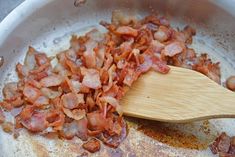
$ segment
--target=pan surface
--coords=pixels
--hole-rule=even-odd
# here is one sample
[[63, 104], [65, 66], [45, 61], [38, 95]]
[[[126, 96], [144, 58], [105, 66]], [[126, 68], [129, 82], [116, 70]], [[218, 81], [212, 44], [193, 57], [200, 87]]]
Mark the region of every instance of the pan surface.
[[[98, 25], [100, 20], [110, 21], [113, 10], [120, 10], [128, 14], [135, 15], [139, 18], [152, 13], [159, 13], [169, 18], [171, 24], [175, 27], [183, 28], [187, 23], [197, 29], [197, 34], [194, 38], [192, 46], [198, 53], [207, 52], [214, 61], [220, 61], [222, 73], [222, 82], [231, 75], [235, 75], [235, 12], [233, 9], [235, 5], [235, 0], [212, 1], [200, 0], [195, 1], [191, 0], [186, 1], [180, 0], [147, 0], [143, 1], [139, 0], [91, 0], [83, 1], [75, 7], [73, 0], [27, 0], [6, 17], [0, 25], [0, 56], [4, 56], [4, 63], [0, 70], [0, 90], [6, 82], [17, 80], [15, 69], [16, 62], [23, 61], [26, 51], [29, 45], [34, 46], [38, 51], [43, 51], [50, 55], [54, 55], [58, 51], [68, 48], [71, 34], [83, 34], [93, 28], [97, 28], [104, 32], [104, 28]], [[122, 156], [129, 157], [157, 156], [161, 157], [176, 156], [182, 157], [209, 156], [214, 156], [208, 148], [208, 144], [220, 133], [224, 130], [229, 136], [235, 135], [235, 119], [219, 119], [183, 124], [172, 124], [159, 122], [155, 122], [131, 118], [127, 118], [129, 126], [129, 134], [123, 143], [116, 149], [112, 149], [102, 145], [101, 151], [87, 156], [111, 156], [118, 157]], [[24, 131], [20, 132], [19, 139], [14, 139], [12, 135], [7, 134], [0, 130], [0, 156], [5, 157], [16, 157], [20, 156], [29, 157], [56, 157], [60, 156], [75, 157], [80, 156], [84, 151], [81, 147], [82, 142], [78, 139], [69, 140], [53, 139], [30, 134]]]

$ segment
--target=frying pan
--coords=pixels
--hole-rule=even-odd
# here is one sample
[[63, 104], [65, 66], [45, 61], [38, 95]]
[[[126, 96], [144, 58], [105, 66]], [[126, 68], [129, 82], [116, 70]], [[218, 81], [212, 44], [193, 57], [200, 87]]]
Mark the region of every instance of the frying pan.
[[[84, 1], [80, 0], [81, 3], [77, 3], [75, 8], [73, 0], [26, 0], [5, 18], [0, 25], [0, 56], [4, 56], [4, 64], [0, 68], [0, 90], [6, 82], [17, 80], [15, 69], [16, 63], [23, 60], [28, 46], [31, 45], [37, 49], [52, 55], [59, 51], [68, 48], [71, 34], [82, 34], [95, 27], [103, 31], [105, 30], [97, 24], [102, 20], [110, 21], [112, 10], [120, 10], [126, 14], [135, 15], [141, 17], [153, 13], [158, 13], [167, 17], [171, 22], [172, 26], [182, 28], [188, 23], [197, 30], [197, 34], [194, 38], [192, 46], [198, 53], [207, 52], [214, 61], [220, 61], [222, 73], [222, 83], [228, 77], [235, 74], [235, 0], [215, 0], [211, 1], [203, 0], [144, 0], [88, 0]], [[142, 120], [130, 118], [126, 118], [129, 125], [129, 134], [125, 141], [116, 149], [112, 149], [103, 145], [100, 152], [93, 154], [88, 154], [88, 156], [112, 156], [116, 157], [123, 156], [128, 157], [177, 156], [181, 157], [210, 156], [214, 156], [208, 148], [208, 144], [220, 133], [224, 130], [229, 136], [235, 135], [235, 119], [217, 119], [184, 124], [174, 124]], [[22, 131], [16, 140], [13, 136], [0, 131], [0, 157], [16, 157], [21, 156], [28, 157], [56, 157], [60, 156], [73, 157], [81, 156], [84, 151], [81, 147], [82, 142], [78, 139], [68, 140], [55, 139], [32, 134]], [[205, 105], [205, 110], [209, 110]]]

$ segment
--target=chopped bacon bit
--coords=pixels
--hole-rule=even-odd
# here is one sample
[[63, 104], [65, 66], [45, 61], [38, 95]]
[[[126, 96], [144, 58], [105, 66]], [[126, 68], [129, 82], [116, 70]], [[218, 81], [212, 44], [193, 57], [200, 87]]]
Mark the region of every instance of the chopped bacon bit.
[[1, 108], [0, 109], [0, 124], [4, 122], [5, 121], [5, 117], [3, 112]]
[[35, 55], [35, 59], [38, 66], [39, 66], [43, 65], [47, 63], [47, 64], [51, 61], [49, 59], [45, 53], [38, 53], [36, 54]]
[[41, 93], [45, 96], [50, 99], [53, 99], [60, 96], [62, 93], [61, 91], [54, 91], [48, 88], [41, 88]]
[[90, 88], [95, 89], [101, 88], [101, 84], [99, 72], [97, 70], [93, 69], [89, 69], [87, 70], [82, 82], [83, 85]]
[[154, 33], [154, 38], [159, 41], [162, 42], [163, 42], [170, 38], [171, 34], [171, 32], [168, 28], [164, 26], [160, 26], [157, 32]]
[[15, 108], [14, 107], [11, 111], [11, 115], [15, 117], [17, 116], [22, 112], [23, 106]]
[[3, 91], [3, 95], [5, 98], [6, 99], [11, 99], [16, 96], [18, 92], [16, 91], [18, 90], [17, 87], [17, 83], [15, 82], [10, 82], [12, 83], [8, 83], [4, 86]]
[[230, 76], [226, 81], [226, 87], [232, 91], [235, 91], [235, 76]]
[[54, 127], [55, 130], [60, 130], [62, 129], [62, 125], [64, 124], [65, 119], [65, 115], [62, 113], [58, 111], [55, 110], [51, 112], [46, 116], [46, 120], [49, 124], [48, 125], [52, 127]]
[[31, 70], [34, 69], [36, 65], [35, 56], [34, 56], [36, 52], [36, 50], [34, 48], [30, 47], [29, 46], [28, 51], [27, 53], [24, 61], [24, 65], [28, 67], [30, 71]]
[[83, 109], [79, 110], [81, 109], [75, 109], [72, 111], [68, 109], [64, 108], [63, 109], [64, 113], [70, 118], [74, 119], [75, 120], [79, 120], [83, 119], [86, 115], [86, 111]]
[[5, 100], [12, 105], [14, 107], [19, 107], [23, 105], [24, 101], [24, 99], [23, 101], [20, 95], [13, 100]]
[[86, 47], [86, 51], [84, 53], [85, 62], [87, 67], [90, 68], [95, 68], [96, 66], [96, 58], [94, 49], [97, 45], [97, 42], [93, 40], [91, 40], [91, 39], [87, 41], [85, 45]]
[[24, 120], [23, 119], [21, 123], [23, 124], [24, 128], [25, 127], [29, 130], [33, 132], [40, 132], [44, 130], [48, 127], [48, 122], [46, 120], [46, 115], [43, 113], [34, 113], [32, 116]]
[[173, 42], [169, 44], [163, 49], [162, 53], [166, 56], [172, 57], [175, 56], [175, 55], [183, 52], [185, 48], [185, 45], [183, 43], [176, 41], [174, 42]]
[[115, 108], [116, 108], [116, 110], [121, 117], [123, 113], [121, 106], [119, 104], [118, 100], [110, 96], [103, 96], [105, 97], [101, 97], [100, 99], [105, 102], [110, 104], [111, 105]]
[[40, 84], [44, 87], [48, 87], [59, 86], [62, 82], [63, 80], [61, 76], [57, 75], [51, 75], [47, 77], [44, 77], [44, 78], [40, 80]]
[[136, 74], [134, 69], [132, 69], [128, 68], [127, 71], [127, 73], [123, 81], [123, 83], [129, 86], [131, 86], [133, 82], [138, 78], [134, 76], [137, 76], [134, 74]]
[[24, 120], [25, 119], [27, 119], [31, 117], [35, 109], [35, 107], [30, 105], [26, 105], [28, 106], [25, 106], [25, 109], [24, 107], [20, 114], [20, 118]]
[[79, 138], [83, 140], [87, 140], [87, 119], [85, 118], [82, 119], [78, 121], [75, 121], [75, 120], [70, 123], [64, 123], [63, 128], [60, 132], [60, 134], [61, 136], [66, 138], [67, 139], [72, 139], [75, 135], [79, 137]]
[[43, 96], [40, 96], [35, 100], [34, 104], [37, 105], [44, 105], [49, 104], [49, 99], [47, 97]]
[[4, 109], [8, 111], [11, 111], [13, 108], [13, 106], [9, 103], [5, 101], [1, 101], [3, 102], [0, 102], [0, 106]]
[[29, 73], [29, 68], [26, 66], [19, 63], [18, 62], [16, 66], [16, 70], [17, 72], [19, 77], [21, 78], [27, 76]]
[[87, 142], [82, 145], [83, 148], [88, 151], [92, 153], [94, 153], [100, 150], [100, 143], [97, 139], [93, 138], [91, 139]]
[[163, 74], [167, 74], [170, 70], [170, 68], [166, 65], [167, 64], [161, 61], [157, 61], [153, 63], [152, 67], [154, 70]]
[[121, 26], [117, 28], [116, 32], [120, 35], [127, 35], [135, 37], [138, 35], [138, 31], [137, 30], [132, 28], [128, 26]]
[[74, 121], [70, 123], [65, 123], [63, 126], [63, 128], [60, 133], [61, 136], [67, 139], [71, 139], [77, 134], [78, 130], [78, 125], [76, 121]]
[[125, 120], [121, 119], [121, 124], [120, 124], [122, 128], [120, 133], [119, 135], [117, 134], [112, 135], [114, 136], [107, 135], [107, 132], [106, 134], [104, 133], [103, 137], [100, 138], [101, 141], [103, 141], [103, 143], [111, 147], [116, 148], [119, 146], [122, 141], [126, 138], [127, 134], [127, 124], [123, 121]]
[[[33, 132], [38, 132], [42, 135], [51, 133], [59, 135], [67, 139], [71, 139], [76, 136], [85, 141], [92, 136], [98, 137], [106, 145], [116, 148], [124, 140], [127, 135], [127, 126], [122, 116], [123, 112], [119, 101], [131, 87], [134, 82], [143, 74], [151, 70], [159, 72], [166, 75], [170, 69], [168, 65], [178, 66], [198, 71], [220, 84], [220, 70], [219, 63], [213, 63], [209, 57], [205, 54], [198, 56], [194, 50], [187, 46], [192, 43], [192, 38], [196, 33], [192, 27], [187, 26], [181, 31], [175, 29], [171, 27], [169, 21], [164, 17], [153, 15], [148, 16], [141, 20], [137, 20], [136, 17], [126, 15], [119, 11], [113, 12], [112, 23], [100, 22], [109, 32], [103, 33], [97, 29], [93, 29], [82, 36], [73, 35], [70, 41], [70, 48], [59, 53], [54, 57], [49, 57], [44, 53], [37, 52], [34, 48], [29, 47], [23, 64], [17, 63], [16, 68], [19, 77], [19, 81], [6, 84], [3, 90], [4, 99], [0, 101], [0, 122], [6, 123], [4, 115], [1, 109], [10, 112], [15, 118], [15, 129], [24, 128]], [[230, 138], [226, 135], [221, 135], [211, 147], [214, 152], [218, 153], [222, 156], [228, 156], [235, 153], [235, 138]], [[84, 148], [91, 152], [99, 151], [100, 147], [99, 141], [92, 139], [83, 145]], [[227, 79], [227, 87], [234, 91], [234, 77]]]
[[5, 122], [2, 124], [2, 128], [4, 132], [8, 133], [12, 133], [14, 129], [14, 127], [12, 123], [10, 122]]
[[80, 99], [82, 98], [78, 98], [78, 95], [73, 93], [67, 93], [69, 94], [64, 94], [61, 98], [61, 102], [64, 107], [69, 109], [73, 109], [77, 107], [78, 107], [79, 103], [83, 103], [85, 101]]
[[230, 138], [227, 134], [223, 132], [223, 133], [219, 134], [221, 135], [217, 137], [213, 143], [209, 146], [213, 154], [215, 154], [219, 153], [221, 157], [221, 154], [229, 156], [231, 156], [235, 155], [234, 150], [234, 137]]
[[78, 126], [78, 131], [76, 135], [82, 140], [84, 141], [88, 139], [88, 131], [87, 127], [88, 125], [88, 121], [86, 117], [84, 117], [84, 118], [78, 121], [77, 120]]
[[94, 130], [103, 130], [105, 127], [105, 123], [106, 125], [105, 121], [106, 121], [102, 114], [101, 113], [93, 112], [92, 113], [88, 113], [87, 115], [88, 121], [88, 125], [89, 129]]
[[23, 93], [27, 101], [31, 102], [32, 104], [36, 99], [37, 101], [37, 99], [41, 94], [40, 90], [29, 85], [26, 85], [24, 88]]
[[37, 81], [32, 79], [31, 79], [27, 81], [28, 84], [33, 86], [39, 89], [43, 86]]

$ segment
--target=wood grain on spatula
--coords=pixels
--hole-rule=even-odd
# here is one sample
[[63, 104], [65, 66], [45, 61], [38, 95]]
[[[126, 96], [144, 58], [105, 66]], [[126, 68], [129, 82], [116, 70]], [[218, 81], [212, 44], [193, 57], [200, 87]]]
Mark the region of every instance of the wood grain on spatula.
[[171, 69], [169, 73], [164, 75], [153, 71], [151, 71], [140, 77], [133, 85], [121, 101], [121, 103], [125, 115], [147, 119], [169, 122], [187, 122], [206, 119], [217, 118], [224, 118], [235, 117], [235, 93], [219, 85], [204, 75], [198, 72], [184, 68], [176, 67], [171, 66]]

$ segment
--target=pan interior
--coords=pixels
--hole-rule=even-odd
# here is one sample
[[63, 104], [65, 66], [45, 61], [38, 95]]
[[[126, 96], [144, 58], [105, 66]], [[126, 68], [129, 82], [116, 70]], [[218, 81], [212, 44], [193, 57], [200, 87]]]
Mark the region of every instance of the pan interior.
[[[84, 34], [93, 28], [105, 31], [105, 29], [98, 25], [100, 20], [110, 21], [113, 10], [120, 10], [126, 14], [135, 15], [140, 18], [153, 13], [158, 13], [167, 17], [170, 21], [173, 27], [182, 29], [188, 24], [197, 29], [197, 34], [194, 38], [192, 46], [199, 53], [208, 53], [213, 60], [220, 62], [222, 74], [222, 83], [231, 75], [235, 75], [235, 18], [233, 12], [228, 10], [217, 1], [191, 0], [186, 1], [180, 0], [170, 1], [142, 0], [120, 0], [116, 1], [104, 0], [89, 0], [75, 8], [73, 1], [55, 0], [43, 0], [39, 1], [34, 1], [26, 1], [9, 15], [0, 25], [0, 56], [4, 56], [4, 64], [0, 69], [0, 89], [2, 89], [4, 83], [17, 80], [15, 69], [16, 62], [22, 62], [29, 45], [50, 55], [68, 48], [71, 34]], [[213, 156], [207, 146], [220, 132], [225, 131], [230, 135], [234, 135], [235, 123], [235, 119], [220, 119], [184, 124], [173, 124], [140, 120], [131, 118], [127, 118], [130, 127], [127, 139], [116, 150], [103, 146], [101, 151], [93, 155], [96, 156], [113, 156], [116, 154], [126, 156], [154, 156], [159, 153], [159, 156]], [[82, 153], [81, 142], [78, 138], [70, 141], [63, 141], [59, 139], [49, 139], [44, 137], [32, 135], [23, 131], [18, 139], [14, 140], [12, 136], [0, 131], [0, 152], [0, 156], [4, 154], [10, 157], [23, 155], [24, 156], [76, 156]], [[227, 4], [225, 0], [223, 5]]]

